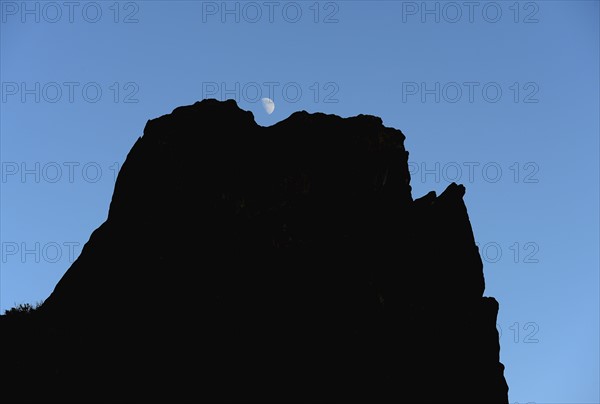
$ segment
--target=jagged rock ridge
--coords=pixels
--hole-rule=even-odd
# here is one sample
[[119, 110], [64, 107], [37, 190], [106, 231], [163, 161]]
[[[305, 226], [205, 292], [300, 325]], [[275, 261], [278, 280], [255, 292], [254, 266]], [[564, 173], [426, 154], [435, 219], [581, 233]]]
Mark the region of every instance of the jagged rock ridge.
[[131, 150], [119, 174], [106, 222], [94, 231], [80, 255], [27, 327], [0, 322], [7, 338], [26, 338], [24, 329], [37, 334], [34, 347], [7, 359], [17, 367], [41, 370], [37, 389], [16, 395], [20, 381], [16, 380], [3, 396], [76, 402], [100, 400], [231, 402], [508, 402], [496, 328], [498, 303], [484, 295], [483, 268], [463, 198], [465, 187], [452, 183], [439, 197], [433, 192], [413, 201], [403, 132], [383, 126], [380, 118], [364, 115], [348, 118], [301, 111], [270, 127], [257, 126], [250, 112], [241, 110], [233, 101], [204, 100], [148, 122], [143, 133]]

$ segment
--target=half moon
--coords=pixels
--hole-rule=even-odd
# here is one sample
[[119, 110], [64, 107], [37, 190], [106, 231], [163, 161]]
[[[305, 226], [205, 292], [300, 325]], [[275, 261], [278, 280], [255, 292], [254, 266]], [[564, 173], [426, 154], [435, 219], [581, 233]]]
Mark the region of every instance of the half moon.
[[264, 110], [270, 115], [274, 111], [275, 107], [274, 101], [269, 98], [262, 98], [261, 100]]

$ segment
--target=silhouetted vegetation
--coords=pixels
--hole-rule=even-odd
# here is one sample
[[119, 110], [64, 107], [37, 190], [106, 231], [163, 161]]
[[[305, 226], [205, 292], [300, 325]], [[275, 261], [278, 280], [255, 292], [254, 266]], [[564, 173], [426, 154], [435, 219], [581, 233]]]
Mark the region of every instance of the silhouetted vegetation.
[[26, 315], [32, 313], [38, 309], [43, 303], [43, 301], [39, 301], [34, 304], [26, 303], [22, 303], [17, 305], [9, 310], [5, 310], [4, 315], [9, 316]]

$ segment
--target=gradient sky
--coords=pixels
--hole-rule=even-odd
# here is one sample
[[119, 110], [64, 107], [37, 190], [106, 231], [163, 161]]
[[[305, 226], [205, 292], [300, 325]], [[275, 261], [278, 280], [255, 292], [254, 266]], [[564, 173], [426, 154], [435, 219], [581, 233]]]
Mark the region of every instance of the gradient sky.
[[[599, 305], [599, 1], [406, 2], [394, 1], [203, 2], [199, 1], [14, 2], [2, 0], [0, 28], [1, 109], [0, 310], [46, 299], [94, 230], [106, 219], [116, 173], [137, 137], [142, 134], [146, 121], [204, 98], [235, 98], [242, 109], [252, 110], [258, 123], [267, 127], [299, 110], [332, 113], [346, 117], [363, 113], [381, 116], [385, 125], [401, 129], [405, 133], [415, 199], [432, 190], [442, 192], [452, 180], [466, 186], [465, 200], [484, 263], [487, 296], [493, 296], [500, 302], [501, 360], [505, 365], [511, 403], [600, 403]], [[274, 98], [275, 111], [269, 116], [258, 101], [262, 97]], [[443, 330], [448, 333], [468, 333], [458, 328]]]

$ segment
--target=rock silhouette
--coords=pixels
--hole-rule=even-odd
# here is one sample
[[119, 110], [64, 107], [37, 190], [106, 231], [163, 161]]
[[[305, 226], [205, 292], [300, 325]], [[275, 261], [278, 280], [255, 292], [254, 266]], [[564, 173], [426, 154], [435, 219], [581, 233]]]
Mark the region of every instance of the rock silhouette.
[[403, 132], [383, 126], [381, 118], [362, 114], [351, 118], [301, 111], [270, 127], [258, 126], [250, 112], [241, 110], [234, 101], [204, 100], [149, 121], [129, 153], [117, 179], [107, 220], [93, 232], [81, 253], [40, 308], [25, 316], [2, 316], [0, 325], [3, 344], [0, 401], [89, 402], [99, 401], [226, 402], [412, 402], [508, 403], [496, 323], [498, 302], [484, 296], [483, 268], [463, 198], [465, 187], [452, 183], [439, 197], [433, 192], [413, 201]]

